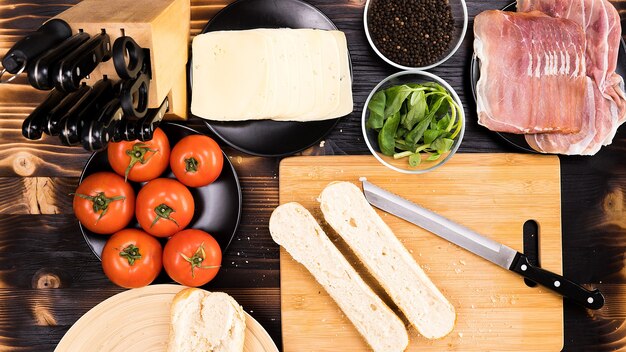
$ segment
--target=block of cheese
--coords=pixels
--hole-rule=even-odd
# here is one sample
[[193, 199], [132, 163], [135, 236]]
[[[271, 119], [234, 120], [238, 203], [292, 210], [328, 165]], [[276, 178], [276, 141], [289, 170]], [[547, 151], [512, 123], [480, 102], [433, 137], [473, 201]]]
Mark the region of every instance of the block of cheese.
[[236, 121], [266, 119], [282, 121], [313, 121], [331, 119], [349, 114], [353, 109], [352, 86], [346, 37], [343, 32], [312, 29], [255, 29], [251, 30], [209, 32], [195, 37], [192, 44], [193, 69], [191, 112], [198, 117], [219, 121]]

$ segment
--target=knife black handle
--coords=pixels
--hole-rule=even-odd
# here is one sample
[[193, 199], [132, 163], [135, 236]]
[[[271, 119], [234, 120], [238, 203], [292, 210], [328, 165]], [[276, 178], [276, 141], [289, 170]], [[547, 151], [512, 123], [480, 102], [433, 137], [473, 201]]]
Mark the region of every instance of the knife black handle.
[[103, 32], [93, 37], [69, 54], [60, 64], [58, 75], [56, 76], [55, 87], [60, 90], [70, 92], [78, 90], [81, 80], [91, 74], [96, 67], [102, 62], [107, 61], [111, 56], [111, 44], [108, 34]]
[[54, 47], [64, 40], [70, 37], [72, 33], [71, 27], [65, 21], [58, 19], [53, 19], [48, 21], [38, 28], [38, 30], [28, 35], [17, 42], [13, 46], [6, 54], [2, 61], [2, 65], [6, 71], [12, 74], [16, 74], [20, 71], [23, 71], [29, 61], [33, 60], [42, 53]]
[[52, 90], [45, 100], [24, 120], [22, 127], [22, 133], [24, 137], [33, 140], [37, 140], [41, 138], [44, 131], [44, 128], [47, 124], [50, 111], [54, 108], [66, 98], [67, 93], [61, 92], [57, 90]]
[[48, 115], [47, 122], [44, 126], [43, 132], [51, 136], [56, 136], [60, 134], [62, 126], [61, 122], [70, 111], [80, 105], [82, 100], [92, 88], [84, 83], [83, 83], [78, 90], [69, 94], [55, 107], [51, 109]]
[[149, 77], [144, 72], [140, 72], [138, 76], [135, 79], [122, 81], [121, 87], [119, 95], [121, 104], [125, 114], [128, 116], [133, 116], [138, 118], [142, 118], [146, 115], [148, 108], [148, 97], [150, 81]]
[[81, 141], [82, 131], [83, 127], [89, 124], [93, 120], [97, 119], [100, 111], [114, 96], [113, 85], [109, 79], [106, 78], [97, 82], [90, 91], [79, 104], [78, 109], [74, 109], [63, 119], [60, 137], [62, 144], [69, 146], [79, 144]]
[[93, 152], [102, 150], [106, 148], [109, 141], [113, 140], [117, 129], [122, 120], [124, 114], [120, 102], [118, 98], [114, 98], [102, 108], [101, 112], [98, 118], [88, 123], [82, 130], [82, 144], [85, 149]]
[[53, 79], [53, 75], [59, 71], [59, 66], [58, 66], [65, 56], [77, 49], [81, 45], [87, 41], [90, 37], [88, 33], [80, 32], [62, 42], [61, 44], [38, 57], [36, 60], [32, 61], [28, 64], [28, 78], [29, 82], [34, 88], [42, 90], [49, 90], [53, 88], [55, 80]]
[[509, 269], [559, 294], [573, 302], [590, 309], [596, 310], [603, 307], [605, 299], [601, 292], [597, 289], [592, 291], [587, 289], [580, 285], [552, 272], [537, 267], [530, 264], [527, 257], [523, 254], [517, 253]]

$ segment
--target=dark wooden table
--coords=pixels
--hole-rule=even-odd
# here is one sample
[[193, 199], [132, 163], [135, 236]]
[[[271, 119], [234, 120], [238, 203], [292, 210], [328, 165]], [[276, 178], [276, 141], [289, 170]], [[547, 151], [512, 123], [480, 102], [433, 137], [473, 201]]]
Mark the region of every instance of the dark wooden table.
[[[21, 122], [46, 95], [28, 86], [23, 76], [12, 84], [0, 85], [0, 351], [50, 351], [78, 318], [98, 303], [122, 290], [109, 282], [101, 270], [100, 263], [85, 244], [72, 211], [70, 193], [76, 187], [80, 173], [89, 155], [80, 148], [61, 146], [55, 137], [29, 142], [21, 136]], [[563, 254], [564, 274], [573, 279], [603, 289], [608, 305], [597, 313], [565, 304], [565, 351], [626, 350], [626, 273], [624, 253], [626, 249], [626, 127], [622, 127], [612, 144], [593, 157], [561, 157], [562, 174]], [[278, 246], [272, 241], [267, 228], [269, 215], [278, 204], [278, 159], [247, 156], [226, 148], [238, 172], [243, 190], [243, 218], [237, 234], [224, 258], [222, 271], [207, 288], [229, 292], [267, 329], [277, 344], [281, 346], [281, 330]], [[363, 31], [362, 16], [364, 0], [320, 0], [311, 2], [328, 15], [347, 36], [354, 67], [354, 113], [342, 120], [331, 134], [325, 138], [325, 144], [308, 149], [304, 154], [366, 154], [367, 149], [360, 132], [360, 118], [363, 104], [368, 93], [384, 77], [396, 71], [377, 57], [368, 45]], [[468, 66], [471, 55], [473, 17], [483, 10], [502, 7], [510, 1], [469, 0], [470, 29], [463, 45], [451, 60], [431, 71], [449, 81], [460, 95], [467, 113], [467, 129], [460, 153], [517, 152], [494, 134], [476, 124], [475, 105], [470, 95]], [[0, 0], [0, 58], [17, 39], [75, 3], [49, 0]], [[192, 0], [191, 31], [196, 35], [207, 21], [229, 1]], [[622, 19], [622, 28], [626, 28], [626, 0], [614, 1]], [[189, 124], [207, 132], [200, 121], [190, 119]]]

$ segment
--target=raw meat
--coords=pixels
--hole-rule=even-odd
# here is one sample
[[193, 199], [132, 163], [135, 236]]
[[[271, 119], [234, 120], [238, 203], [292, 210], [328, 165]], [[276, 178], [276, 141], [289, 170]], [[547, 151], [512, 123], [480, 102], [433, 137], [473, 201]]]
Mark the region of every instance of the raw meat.
[[582, 150], [579, 144], [568, 145], [568, 141], [582, 137], [563, 134], [553, 134], [541, 136], [527, 136], [526, 138], [532, 148], [543, 152], [590, 155], [597, 153], [602, 146], [610, 144], [619, 126], [626, 121], [626, 96], [624, 92], [624, 82], [621, 76], [615, 73], [620, 47], [621, 26], [618, 12], [607, 0], [517, 0], [518, 11], [534, 11], [538, 10], [554, 17], [569, 19], [577, 23], [584, 29], [586, 37], [586, 72], [594, 81], [594, 104], [595, 134], [586, 147]]
[[586, 104], [585, 97], [587, 90], [585, 63], [585, 35], [580, 26], [571, 20], [553, 18], [540, 12], [520, 13], [491, 10], [479, 14], [474, 20], [474, 48], [480, 63], [480, 78], [477, 84], [477, 105], [480, 124], [494, 131], [517, 133], [570, 133], [580, 131], [583, 126], [585, 110], [590, 104]]

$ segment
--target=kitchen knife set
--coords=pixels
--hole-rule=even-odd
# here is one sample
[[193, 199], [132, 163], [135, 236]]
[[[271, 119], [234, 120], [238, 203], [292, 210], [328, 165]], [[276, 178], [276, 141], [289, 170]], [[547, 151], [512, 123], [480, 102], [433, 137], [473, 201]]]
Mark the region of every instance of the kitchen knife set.
[[[67, 146], [82, 144], [85, 149], [92, 151], [104, 149], [109, 141], [134, 140], [151, 140], [153, 132], [170, 106], [166, 98], [160, 108], [148, 110], [148, 94], [151, 75], [149, 50], [141, 48], [131, 37], [123, 35], [111, 45], [110, 37], [105, 31], [93, 36], [81, 31], [73, 35], [70, 27], [64, 20], [52, 19], [44, 24], [37, 30], [19, 41], [10, 49], [2, 60], [3, 69], [0, 73], [0, 83], [7, 83], [23, 72], [27, 73], [29, 83], [38, 90], [52, 90], [47, 98], [24, 120], [22, 134], [30, 140], [40, 139], [43, 133], [53, 136], [59, 136], [62, 143]], [[91, 87], [81, 81], [89, 76], [101, 62], [105, 62], [113, 59], [115, 70], [121, 81], [115, 82], [106, 76]], [[7, 73], [13, 75], [3, 82], [1, 77]]]

